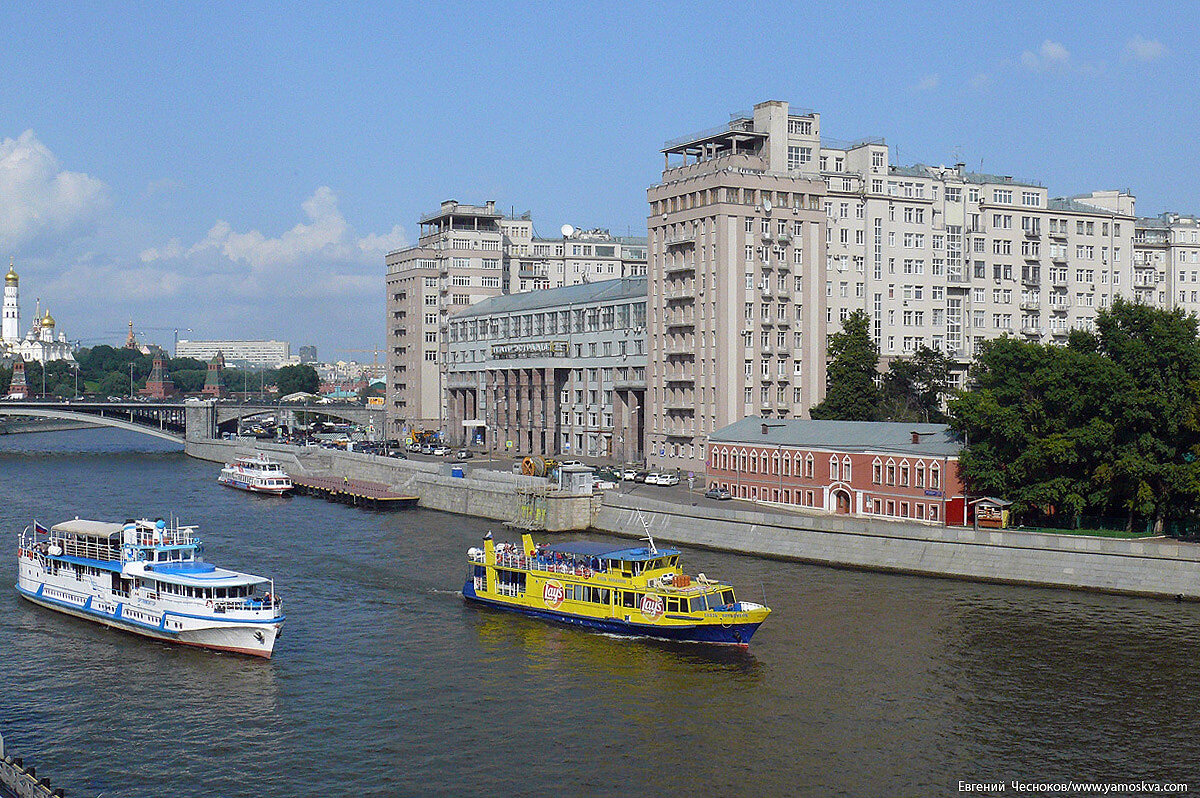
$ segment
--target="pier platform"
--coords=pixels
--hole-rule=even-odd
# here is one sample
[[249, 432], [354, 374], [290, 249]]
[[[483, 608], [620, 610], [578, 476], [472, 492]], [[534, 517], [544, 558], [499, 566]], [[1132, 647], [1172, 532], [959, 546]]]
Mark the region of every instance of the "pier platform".
[[346, 504], [377, 509], [405, 509], [417, 506], [419, 497], [414, 495], [406, 495], [395, 492], [387, 484], [366, 480], [334, 477], [290, 475], [295, 494], [310, 495]]

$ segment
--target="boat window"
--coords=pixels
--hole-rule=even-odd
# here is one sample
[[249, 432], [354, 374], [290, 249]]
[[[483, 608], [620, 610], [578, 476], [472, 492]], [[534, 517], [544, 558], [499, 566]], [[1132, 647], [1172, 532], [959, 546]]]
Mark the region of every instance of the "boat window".
[[711, 594], [706, 594], [705, 599], [706, 600], [708, 609], [714, 609], [721, 605], [720, 596], [716, 593], [709, 593]]
[[727, 590], [723, 590], [721, 593], [721, 598], [724, 604], [731, 604], [735, 603], [734, 591], [731, 589]]
[[675, 598], [669, 597], [666, 600], [666, 610], [669, 612], [679, 612], [679, 600]]
[[627, 608], [632, 608], [636, 607], [636, 596], [634, 592], [630, 591], [623, 591], [622, 605]]
[[695, 597], [690, 599], [690, 612], [702, 612], [705, 608], [705, 601], [703, 597]]
[[668, 562], [670, 567], [676, 567], [678, 564], [678, 559], [679, 559], [678, 555], [674, 555], [669, 558]]

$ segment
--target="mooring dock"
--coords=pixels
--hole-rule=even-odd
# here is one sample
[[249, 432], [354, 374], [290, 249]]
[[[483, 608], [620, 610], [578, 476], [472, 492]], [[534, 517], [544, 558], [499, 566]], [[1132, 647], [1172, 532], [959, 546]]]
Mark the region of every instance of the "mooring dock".
[[346, 504], [377, 509], [403, 509], [415, 507], [419, 500], [418, 496], [397, 493], [385, 483], [343, 477], [290, 475], [295, 494], [310, 495]]

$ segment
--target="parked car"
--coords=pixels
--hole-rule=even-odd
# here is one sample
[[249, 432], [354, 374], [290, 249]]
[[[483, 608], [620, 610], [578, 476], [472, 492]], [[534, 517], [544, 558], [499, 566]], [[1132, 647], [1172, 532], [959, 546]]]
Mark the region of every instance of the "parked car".
[[403, 459], [407, 459], [407, 454], [401, 449], [396, 448], [388, 450], [387, 456], [394, 458]]
[[469, 450], [464, 449], [457, 452], [456, 457], [461, 460], [462, 459], [469, 459], [473, 457], [473, 453]]
[[680, 479], [678, 474], [674, 473], [661, 473], [656, 484], [663, 486], [672, 486], [680, 484]]
[[570, 460], [559, 463], [560, 467], [563, 466], [576, 466], [585, 465], [581, 461], [575, 460]]
[[635, 473], [634, 480], [636, 482], [643, 483], [647, 482], [651, 472], [644, 470], [640, 470]]
[[616, 483], [606, 480], [598, 479], [593, 482], [593, 490], [612, 490], [616, 488]]
[[621, 479], [624, 481], [632, 481], [636, 479], [638, 471], [634, 469], [625, 469], [621, 474]]
[[448, 447], [444, 446], [437, 446], [432, 449], [431, 454], [435, 456], [444, 456], [448, 455], [452, 452]]
[[732, 499], [731, 493], [727, 490], [717, 487], [713, 487], [705, 493], [705, 498], [720, 500], [728, 500]]
[[424, 454], [429, 455], [433, 454], [434, 446], [430, 444], [426, 444], [421, 446], [420, 453]]
[[645, 484], [652, 484], [656, 485], [660, 483], [659, 482], [661, 475], [657, 472], [649, 472], [646, 476], [644, 480]]

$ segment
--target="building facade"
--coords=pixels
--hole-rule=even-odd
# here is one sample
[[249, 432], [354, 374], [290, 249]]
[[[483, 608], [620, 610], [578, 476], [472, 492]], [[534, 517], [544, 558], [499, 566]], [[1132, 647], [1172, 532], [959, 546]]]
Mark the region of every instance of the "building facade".
[[417, 246], [391, 252], [386, 256], [389, 397], [387, 403], [389, 435], [397, 437], [416, 431], [429, 431], [445, 429], [449, 417], [448, 368], [450, 316], [484, 300], [507, 293], [536, 291], [645, 273], [645, 239], [633, 237], [615, 237], [602, 230], [578, 231], [564, 227], [561, 239], [536, 238], [531, 214], [504, 216], [492, 200], [479, 207], [450, 200], [420, 219], [421, 231]]
[[946, 524], [964, 524], [968, 520], [963, 484], [958, 473], [958, 454], [962, 446], [945, 425], [884, 422], [854, 422], [800, 419], [779, 420], [751, 416], [711, 434], [706, 467], [708, 486], [726, 489], [736, 497], [839, 514], [888, 517]]
[[790, 159], [794, 147], [814, 148], [819, 138], [819, 120], [814, 113], [791, 114], [786, 103], [766, 102], [720, 128], [667, 143], [661, 182], [649, 189], [648, 245], [649, 333], [647, 448], [651, 464], [701, 471], [708, 435], [745, 416], [800, 417], [824, 395], [826, 350], [825, 183], [812, 165]]
[[448, 438], [452, 445], [481, 445], [486, 449], [517, 454], [600, 457], [632, 462], [642, 462], [646, 355], [645, 346], [646, 278], [633, 277], [490, 298], [450, 316], [448, 373], [449, 407]]
[[[203, 360], [210, 360], [220, 353], [226, 362], [236, 366], [246, 366], [268, 368], [286, 364], [290, 358], [290, 346], [288, 342], [271, 340], [193, 340], [180, 339], [177, 343], [175, 357], [187, 357]], [[132, 328], [130, 334], [132, 340]]]

